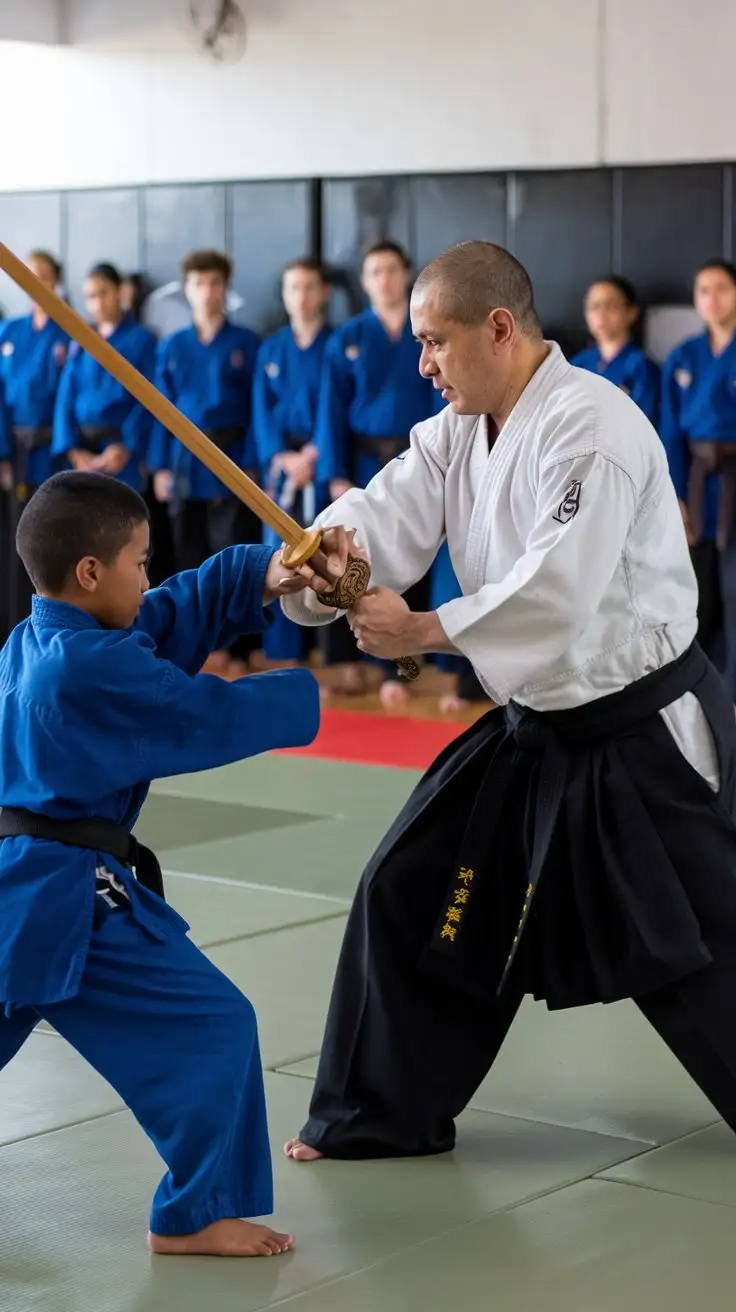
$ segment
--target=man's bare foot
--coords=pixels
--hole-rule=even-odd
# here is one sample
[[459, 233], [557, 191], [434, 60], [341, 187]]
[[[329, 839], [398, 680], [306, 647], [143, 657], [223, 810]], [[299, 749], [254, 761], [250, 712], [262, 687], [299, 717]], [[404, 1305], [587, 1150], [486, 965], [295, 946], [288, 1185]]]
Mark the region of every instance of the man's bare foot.
[[294, 1239], [291, 1235], [278, 1233], [268, 1227], [240, 1219], [222, 1219], [193, 1234], [174, 1236], [165, 1236], [149, 1233], [148, 1246], [153, 1253], [163, 1255], [208, 1255], [228, 1257], [253, 1257], [279, 1255], [293, 1247]]
[[410, 695], [406, 687], [401, 683], [395, 680], [391, 679], [382, 683], [379, 694], [381, 703], [385, 708], [391, 708], [408, 703]]
[[298, 1138], [286, 1142], [284, 1151], [286, 1155], [296, 1161], [307, 1162], [323, 1159], [324, 1154], [304, 1143]]

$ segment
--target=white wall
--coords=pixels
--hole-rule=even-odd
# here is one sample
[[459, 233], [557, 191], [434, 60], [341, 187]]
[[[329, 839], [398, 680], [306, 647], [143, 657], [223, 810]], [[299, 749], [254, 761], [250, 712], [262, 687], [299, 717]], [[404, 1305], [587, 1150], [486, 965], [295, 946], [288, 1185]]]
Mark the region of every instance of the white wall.
[[23, 107], [0, 146], [0, 190], [236, 178], [533, 168], [736, 158], [736, 117], [732, 107], [736, 37], [736, 4], [726, 0], [386, 0], [240, 0], [249, 24], [248, 48], [242, 61], [230, 67], [212, 66], [194, 51], [182, 22], [187, 0], [64, 0], [67, 48], [0, 43], [0, 87], [9, 104]]

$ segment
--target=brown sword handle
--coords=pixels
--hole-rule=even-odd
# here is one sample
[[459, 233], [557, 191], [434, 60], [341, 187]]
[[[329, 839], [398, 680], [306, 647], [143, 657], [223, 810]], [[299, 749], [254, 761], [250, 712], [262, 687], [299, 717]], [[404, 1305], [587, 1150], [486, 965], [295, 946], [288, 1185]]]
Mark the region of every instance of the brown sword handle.
[[[347, 610], [366, 592], [370, 579], [370, 565], [364, 558], [349, 555], [346, 572], [331, 590], [317, 594], [319, 600], [325, 607]], [[399, 676], [410, 682], [418, 678], [420, 671], [418, 664], [410, 657], [398, 658], [396, 663]], [[289, 559], [293, 556], [290, 550]]]

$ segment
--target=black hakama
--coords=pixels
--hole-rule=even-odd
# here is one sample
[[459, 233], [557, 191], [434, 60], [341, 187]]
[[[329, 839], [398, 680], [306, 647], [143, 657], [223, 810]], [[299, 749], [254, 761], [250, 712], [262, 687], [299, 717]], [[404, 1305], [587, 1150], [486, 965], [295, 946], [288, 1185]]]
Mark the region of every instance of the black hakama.
[[[447, 748], [431, 766], [367, 867], [356, 894], [340, 957], [313, 1099], [302, 1140], [332, 1158], [354, 1158], [430, 1154], [453, 1148], [455, 1117], [465, 1108], [494, 1061], [525, 993], [557, 1009], [632, 997], [723, 1117], [736, 1129], [736, 721], [725, 686], [698, 646], [619, 693], [567, 711], [538, 714], [514, 704], [492, 711]], [[720, 786], [716, 794], [678, 749], [659, 711], [692, 691], [709, 722], [719, 756]]]

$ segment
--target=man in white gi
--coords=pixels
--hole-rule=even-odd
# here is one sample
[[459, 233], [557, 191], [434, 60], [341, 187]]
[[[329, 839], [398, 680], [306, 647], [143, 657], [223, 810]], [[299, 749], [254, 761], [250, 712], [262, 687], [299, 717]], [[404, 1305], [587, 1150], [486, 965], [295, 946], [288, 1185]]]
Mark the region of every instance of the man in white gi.
[[[348, 616], [361, 649], [384, 658], [450, 651], [467, 656], [497, 708], [443, 752], [419, 785], [363, 874], [346, 931], [308, 1123], [286, 1151], [297, 1160], [413, 1155], [447, 1151], [454, 1144], [454, 1121], [486, 1075], [526, 992], [558, 1008], [633, 997], [725, 1119], [736, 1129], [736, 724], [725, 686], [695, 644], [697, 587], [662, 444], [643, 413], [612, 383], [572, 367], [540, 331], [528, 275], [511, 254], [489, 243], [469, 242], [444, 253], [421, 273], [411, 298], [412, 325], [423, 349], [420, 367], [449, 402], [443, 413], [413, 429], [410, 450], [385, 468], [365, 490], [353, 489], [322, 515], [327, 547], [345, 554], [350, 529], [370, 558], [374, 588]], [[400, 595], [427, 571], [445, 535], [464, 595], [429, 614], [411, 614]], [[336, 617], [306, 592], [282, 600], [285, 613], [302, 624], [323, 623]]]

